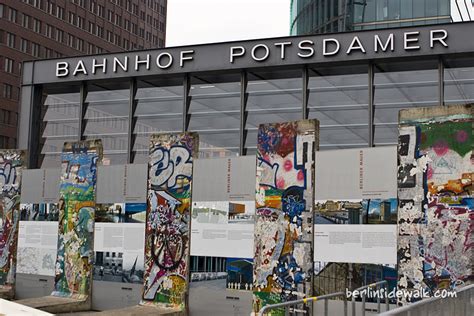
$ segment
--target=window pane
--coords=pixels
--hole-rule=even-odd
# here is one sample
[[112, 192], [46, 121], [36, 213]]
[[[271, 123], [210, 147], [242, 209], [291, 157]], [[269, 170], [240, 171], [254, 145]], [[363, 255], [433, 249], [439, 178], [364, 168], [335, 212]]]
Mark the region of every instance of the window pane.
[[[374, 74], [375, 95], [374, 99], [375, 107], [374, 119], [375, 129], [374, 141], [376, 145], [393, 144], [397, 144], [398, 126], [398, 114], [401, 109], [431, 106], [438, 105], [438, 78], [437, 61], [426, 60], [428, 61], [381, 64], [375, 66], [376, 73]], [[405, 71], [408, 69], [413, 69], [410, 71]]]
[[191, 95], [189, 130], [194, 131], [199, 133], [200, 141], [199, 149], [200, 153], [200, 157], [222, 157], [235, 155], [239, 152], [240, 134], [240, 73], [228, 73], [228, 74], [216, 76], [206, 76], [192, 77], [191, 82], [190, 97]]
[[452, 59], [446, 61], [446, 65], [444, 74], [445, 92], [445, 104], [459, 104], [474, 103], [474, 63], [466, 59]]
[[113, 85], [103, 84], [92, 84], [88, 86], [88, 93], [86, 99], [87, 108], [85, 115], [85, 129], [84, 133], [85, 139], [101, 139], [104, 151], [103, 164], [113, 164], [126, 163], [128, 143], [128, 128], [129, 122], [128, 118], [129, 112], [129, 95], [130, 91], [127, 83], [114, 83]]
[[41, 136], [39, 154], [39, 165], [41, 168], [60, 167], [60, 158], [64, 143], [70, 141], [77, 141], [79, 133], [79, 120], [78, 116], [80, 99], [79, 86], [66, 87], [67, 91], [55, 91], [49, 87], [45, 87], [43, 101], [42, 110], [43, 123], [40, 132]]
[[369, 132], [368, 124], [369, 120], [368, 101], [369, 94], [368, 89], [368, 82], [367, 65], [356, 66], [355, 69], [341, 69], [334, 71], [327, 69], [316, 69], [311, 72], [308, 88], [310, 92], [308, 105], [309, 117], [318, 119], [320, 123], [320, 150], [327, 149], [344, 148], [368, 146]]
[[409, 19], [413, 17], [413, 0], [402, 0], [400, 1], [401, 11], [401, 18], [404, 19]]
[[183, 109], [183, 94], [182, 77], [158, 81], [154, 80], [138, 81], [138, 89], [135, 98], [137, 106], [135, 112], [136, 123], [133, 131], [135, 139], [133, 147], [134, 157], [133, 163], [145, 163], [148, 161], [149, 139], [152, 134], [161, 132], [165, 133], [174, 133], [182, 131], [183, 121], [182, 117]]
[[261, 72], [249, 73], [248, 79], [249, 79], [247, 90], [248, 94], [247, 107], [247, 119], [246, 126], [247, 134], [245, 144], [245, 148], [247, 148], [247, 154], [251, 154], [256, 147], [257, 137], [256, 132], [260, 124], [290, 121], [302, 119], [302, 71], [299, 69], [285, 71], [281, 73], [267, 73]]

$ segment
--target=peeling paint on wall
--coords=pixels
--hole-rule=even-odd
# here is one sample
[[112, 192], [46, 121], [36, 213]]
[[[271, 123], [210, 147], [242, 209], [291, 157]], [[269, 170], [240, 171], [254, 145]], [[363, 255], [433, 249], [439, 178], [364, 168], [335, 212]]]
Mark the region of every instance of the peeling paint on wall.
[[404, 110], [400, 111], [400, 120], [398, 158], [398, 187], [399, 209], [398, 214], [399, 236], [398, 244], [399, 276], [399, 288], [404, 289], [425, 289], [432, 291], [443, 288], [452, 289], [472, 281], [472, 239], [474, 214], [472, 193], [473, 159], [472, 148], [473, 132], [472, 105], [463, 105]]
[[184, 310], [188, 291], [190, 250], [191, 200], [192, 192], [193, 162], [198, 152], [198, 135], [194, 133], [173, 134], [160, 134], [151, 136], [148, 183], [148, 199], [146, 216], [144, 289], [141, 304], [151, 304], [164, 308]]
[[[256, 205], [254, 274], [253, 299], [253, 310], [255, 314], [265, 305], [283, 302], [310, 296], [312, 292], [312, 242], [314, 169], [315, 151], [318, 145], [318, 120], [304, 120], [294, 122], [267, 124], [260, 125], [258, 133]], [[270, 315], [284, 315], [284, 310], [274, 310]]]
[[19, 205], [20, 199], [22, 171], [24, 167], [24, 162], [25, 152], [16, 150], [2, 150], [0, 153], [0, 217], [1, 221], [0, 226], [0, 286], [4, 292], [8, 292], [10, 297], [14, 297], [14, 290], [16, 267], [18, 232], [18, 227], [20, 216]]
[[97, 173], [97, 167], [102, 158], [102, 144], [100, 140], [91, 140], [64, 144], [63, 151], [61, 156], [62, 166], [60, 185], [58, 249], [55, 270], [55, 287], [51, 295], [79, 299], [85, 299], [91, 295], [94, 248], [94, 225]]

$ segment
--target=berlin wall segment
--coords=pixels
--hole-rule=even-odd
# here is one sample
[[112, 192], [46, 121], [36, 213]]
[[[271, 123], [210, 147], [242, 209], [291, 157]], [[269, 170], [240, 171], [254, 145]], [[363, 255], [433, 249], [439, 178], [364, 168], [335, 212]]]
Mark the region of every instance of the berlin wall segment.
[[72, 298], [80, 300], [86, 300], [90, 298], [92, 287], [93, 256], [94, 226], [97, 173], [97, 168], [102, 158], [102, 144], [100, 140], [93, 140], [71, 143], [65, 143], [61, 157], [62, 167], [60, 185], [58, 251], [56, 263], [56, 272], [54, 290], [52, 296]]
[[0, 150], [0, 213], [2, 221], [0, 235], [0, 298], [13, 299], [15, 291], [16, 264], [17, 252], [18, 232], [20, 216], [20, 200], [22, 172], [25, 167], [25, 152], [20, 150]]
[[189, 281], [190, 238], [193, 166], [193, 161], [197, 158], [199, 139], [197, 133], [184, 133], [180, 134], [162, 134], [152, 135], [150, 141], [148, 184], [148, 190], [145, 238], [145, 264], [144, 287], [141, 305], [151, 305], [164, 309], [183, 311], [188, 310], [187, 301]]
[[432, 293], [440, 289], [455, 289], [468, 283], [472, 278], [472, 239], [474, 212], [474, 204], [472, 194], [473, 161], [472, 151], [473, 129], [472, 105], [462, 105], [401, 110], [399, 118], [398, 175], [398, 197], [399, 201], [398, 220], [398, 261], [399, 265], [398, 288], [409, 290], [427, 290]]
[[[254, 262], [253, 312], [257, 313], [265, 305], [284, 302], [311, 296], [312, 292], [313, 260], [312, 254], [313, 248], [313, 237], [314, 171], [315, 155], [319, 142], [319, 122], [314, 119], [281, 123], [263, 124], [259, 126], [257, 146], [257, 165], [256, 212], [254, 249], [255, 253]], [[275, 315], [284, 315], [284, 310], [277, 310]]]

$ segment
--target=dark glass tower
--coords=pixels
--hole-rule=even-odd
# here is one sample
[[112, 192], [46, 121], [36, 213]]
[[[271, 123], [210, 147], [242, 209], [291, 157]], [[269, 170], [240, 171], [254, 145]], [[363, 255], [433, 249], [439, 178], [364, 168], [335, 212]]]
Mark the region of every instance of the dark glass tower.
[[292, 0], [291, 5], [291, 35], [297, 35], [339, 32], [370, 29], [378, 29], [408, 26], [422, 25], [451, 22], [450, 0]]

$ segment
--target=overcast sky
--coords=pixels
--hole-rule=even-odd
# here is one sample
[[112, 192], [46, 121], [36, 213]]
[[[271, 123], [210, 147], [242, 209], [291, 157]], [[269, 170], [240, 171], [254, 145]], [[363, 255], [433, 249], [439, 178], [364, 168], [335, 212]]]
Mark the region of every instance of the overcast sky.
[[206, 43], [259, 38], [285, 36], [289, 35], [290, 0], [168, 0], [168, 13], [166, 46], [175, 46]]

